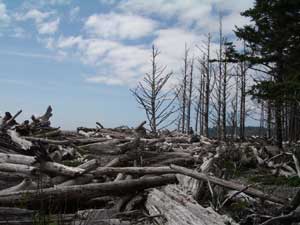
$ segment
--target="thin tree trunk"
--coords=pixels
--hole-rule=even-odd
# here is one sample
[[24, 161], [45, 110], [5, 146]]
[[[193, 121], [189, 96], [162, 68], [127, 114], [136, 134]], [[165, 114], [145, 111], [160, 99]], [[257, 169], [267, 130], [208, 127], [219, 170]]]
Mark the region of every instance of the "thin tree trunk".
[[184, 73], [183, 82], [182, 99], [182, 120], [181, 118], [182, 126], [182, 133], [185, 133], [186, 129], [185, 130], [186, 114], [186, 98], [187, 80], [188, 62], [188, 50], [186, 44], [185, 46], [184, 64]]
[[210, 97], [210, 74], [211, 70], [210, 65], [210, 49], [211, 39], [211, 35], [209, 32], [208, 37], [207, 49], [207, 53], [206, 78], [205, 96], [205, 109], [204, 134], [207, 138], [209, 136], [208, 132], [209, 122], [209, 109], [210, 101], [209, 103]]
[[190, 67], [189, 86], [188, 100], [187, 111], [187, 133], [190, 134], [191, 132], [191, 113], [192, 97], [193, 81], [193, 71], [194, 63], [194, 59], [192, 59]]

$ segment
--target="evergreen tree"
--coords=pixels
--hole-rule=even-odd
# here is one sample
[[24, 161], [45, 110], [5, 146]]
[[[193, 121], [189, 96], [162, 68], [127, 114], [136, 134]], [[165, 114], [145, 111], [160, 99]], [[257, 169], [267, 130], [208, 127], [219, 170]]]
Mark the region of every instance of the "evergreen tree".
[[247, 48], [252, 50], [246, 54], [242, 56], [244, 60], [248, 61], [251, 65], [253, 69], [267, 74], [271, 76], [267, 81], [258, 81], [252, 88], [251, 93], [256, 97], [272, 101], [275, 109], [276, 135], [277, 145], [282, 148], [282, 121], [283, 117], [282, 113], [284, 103], [291, 100], [298, 101], [300, 92], [300, 31], [300, 0], [256, 0], [253, 8], [245, 11], [241, 14], [250, 19], [251, 23], [243, 27], [238, 28], [235, 32], [237, 37], [245, 41]]

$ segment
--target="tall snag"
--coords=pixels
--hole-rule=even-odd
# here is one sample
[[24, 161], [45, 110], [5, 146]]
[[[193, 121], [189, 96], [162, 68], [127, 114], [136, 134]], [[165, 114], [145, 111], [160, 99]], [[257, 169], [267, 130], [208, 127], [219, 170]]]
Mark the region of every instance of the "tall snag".
[[158, 66], [157, 59], [160, 53], [158, 49], [153, 45], [152, 48], [151, 63], [152, 61], [151, 73], [146, 73], [142, 81], [138, 83], [137, 87], [131, 91], [135, 97], [138, 103], [145, 111], [147, 119], [149, 123], [150, 127], [152, 133], [157, 134], [158, 130], [164, 128], [174, 122], [172, 121], [168, 121], [171, 115], [177, 110], [173, 103], [176, 99], [176, 95], [172, 96], [171, 93], [172, 90], [166, 90], [166, 85], [173, 73], [171, 72], [165, 74], [166, 66]]

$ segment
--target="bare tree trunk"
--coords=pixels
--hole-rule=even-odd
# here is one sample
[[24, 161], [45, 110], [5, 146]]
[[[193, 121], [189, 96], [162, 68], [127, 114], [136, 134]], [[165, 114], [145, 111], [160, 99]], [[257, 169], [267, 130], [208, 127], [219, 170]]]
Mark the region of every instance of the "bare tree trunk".
[[209, 136], [208, 132], [209, 122], [209, 107], [210, 101], [209, 103], [210, 97], [210, 81], [211, 73], [210, 75], [211, 70], [210, 65], [210, 49], [211, 39], [211, 35], [209, 32], [208, 37], [207, 50], [206, 75], [206, 79], [205, 96], [205, 107], [204, 124], [204, 134], [207, 138]]
[[182, 120], [181, 118], [182, 126], [182, 133], [185, 133], [186, 129], [185, 130], [186, 114], [186, 109], [187, 105], [186, 100], [187, 81], [188, 65], [188, 58], [189, 48], [188, 50], [187, 45], [185, 45], [184, 65], [183, 76], [184, 74], [183, 80], [182, 97]]
[[157, 132], [156, 123], [156, 92], [156, 60], [155, 60], [157, 53], [154, 47], [152, 47], [152, 76], [151, 93], [152, 91], [151, 100], [151, 122], [152, 132], [155, 133]]
[[282, 133], [282, 102], [280, 100], [276, 100], [275, 105], [275, 113], [276, 129], [276, 143], [278, 147], [282, 148], [282, 140], [283, 142]]
[[240, 63], [241, 79], [241, 86], [240, 93], [241, 91], [240, 108], [240, 139], [243, 140], [245, 139], [245, 127], [246, 107], [246, 76], [245, 63], [243, 62]]
[[223, 97], [222, 104], [222, 139], [225, 140], [226, 140], [226, 122], [227, 98], [227, 64], [225, 61], [224, 66], [223, 83], [223, 89], [222, 87], [223, 93], [222, 99]]
[[190, 66], [189, 83], [188, 95], [187, 114], [187, 133], [190, 134], [191, 132], [191, 112], [192, 100], [193, 84], [193, 75], [194, 63], [194, 59], [192, 59]]
[[221, 130], [221, 111], [222, 103], [221, 99], [222, 89], [222, 78], [221, 78], [223, 73], [222, 72], [222, 63], [223, 47], [223, 43], [222, 24], [222, 19], [220, 14], [219, 27], [219, 64], [219, 68], [218, 87], [218, 92], [217, 97], [218, 101], [217, 106], [217, 123], [218, 139], [220, 140], [222, 135]]
[[205, 112], [205, 103], [204, 99], [205, 95], [205, 85], [206, 87], [205, 80], [205, 74], [203, 70], [202, 72], [202, 79], [201, 94], [200, 92], [201, 96], [201, 107], [200, 116], [201, 120], [200, 121], [200, 134], [203, 135], [204, 133], [204, 128]]
[[261, 108], [260, 123], [260, 129], [259, 134], [261, 138], [264, 137], [265, 133], [264, 132], [265, 126], [264, 128], [265, 116], [264, 117], [265, 105], [264, 107], [265, 103], [263, 100], [261, 103]]
[[271, 102], [269, 99], [268, 103], [267, 116], [267, 136], [269, 140], [272, 136], [272, 125], [271, 127], [272, 119], [272, 113]]

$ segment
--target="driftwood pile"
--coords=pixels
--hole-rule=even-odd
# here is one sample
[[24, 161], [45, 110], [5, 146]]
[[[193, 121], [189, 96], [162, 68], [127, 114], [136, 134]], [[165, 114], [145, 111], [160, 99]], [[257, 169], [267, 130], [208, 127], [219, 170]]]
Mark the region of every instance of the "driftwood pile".
[[[284, 151], [270, 145], [263, 140], [254, 139], [247, 142], [224, 143], [193, 135], [185, 135], [175, 132], [164, 132], [157, 136], [147, 133], [144, 122], [135, 128], [121, 127], [111, 129], [105, 128], [98, 122], [96, 128], [79, 127], [76, 131], [64, 131], [59, 128], [51, 127], [52, 108], [49, 106], [44, 115], [38, 117], [32, 116], [31, 120], [18, 124], [16, 120], [21, 111], [14, 115], [6, 113], [0, 122], [0, 224], [164, 224], [173, 225], [198, 224], [289, 224], [300, 221], [298, 206], [300, 202], [300, 193], [296, 187], [291, 187], [284, 184], [276, 185], [266, 185], [263, 180], [256, 181], [262, 176], [275, 179], [277, 183], [278, 179], [297, 182], [300, 175], [300, 169], [296, 145], [286, 147]], [[284, 187], [289, 194], [284, 194]], [[276, 188], [283, 188], [280, 192]]]

